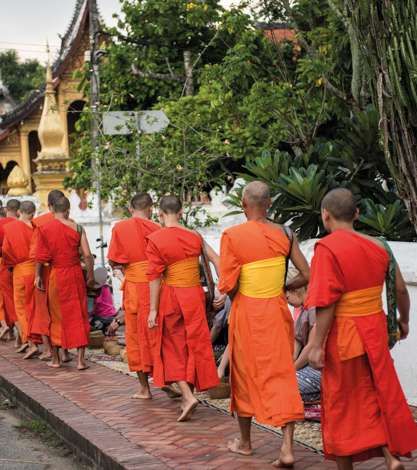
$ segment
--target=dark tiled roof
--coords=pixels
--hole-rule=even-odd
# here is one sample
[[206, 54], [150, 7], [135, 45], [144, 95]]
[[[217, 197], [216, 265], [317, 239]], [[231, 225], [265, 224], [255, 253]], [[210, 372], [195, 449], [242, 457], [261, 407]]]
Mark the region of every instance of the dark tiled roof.
[[[52, 67], [52, 73], [54, 78], [58, 77], [61, 71], [63, 66], [68, 58], [77, 47], [77, 41], [83, 30], [83, 27], [88, 16], [88, 4], [89, 0], [77, 0], [71, 22], [65, 34], [61, 39], [61, 44], [58, 56]], [[24, 119], [34, 111], [39, 106], [43, 99], [45, 91], [45, 84], [40, 89], [32, 91], [27, 99], [23, 102], [17, 105], [14, 109], [0, 117], [0, 130], [5, 129], [18, 123]]]

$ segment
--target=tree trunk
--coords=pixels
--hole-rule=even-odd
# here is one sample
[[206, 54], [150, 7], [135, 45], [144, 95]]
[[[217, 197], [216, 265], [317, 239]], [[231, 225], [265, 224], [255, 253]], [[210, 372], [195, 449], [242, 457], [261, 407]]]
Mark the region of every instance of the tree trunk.
[[193, 70], [192, 55], [191, 51], [187, 50], [183, 52], [184, 62], [185, 78], [186, 76], [184, 88], [186, 97], [187, 96], [194, 96]]
[[349, 22], [358, 40], [363, 62], [366, 67], [374, 104], [378, 109], [386, 159], [397, 186], [400, 197], [404, 199], [411, 220], [417, 231], [417, 86], [415, 82], [415, 71], [417, 67], [417, 25], [415, 21], [417, 14], [416, 0], [344, 0], [348, 13]]

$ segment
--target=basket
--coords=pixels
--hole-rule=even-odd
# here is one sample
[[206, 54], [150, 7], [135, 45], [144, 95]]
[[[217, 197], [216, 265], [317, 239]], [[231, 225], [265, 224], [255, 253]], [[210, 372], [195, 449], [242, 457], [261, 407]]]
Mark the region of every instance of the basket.
[[103, 345], [104, 353], [111, 356], [116, 356], [120, 355], [121, 349], [122, 349], [120, 345], [118, 344], [116, 339], [110, 338], [106, 338], [104, 341]]
[[88, 347], [91, 349], [101, 349], [103, 346], [104, 341], [105, 337], [102, 331], [100, 330], [90, 331], [89, 338]]
[[231, 391], [230, 384], [228, 383], [222, 382], [217, 386], [207, 391], [210, 398], [211, 399], [225, 399], [230, 398]]

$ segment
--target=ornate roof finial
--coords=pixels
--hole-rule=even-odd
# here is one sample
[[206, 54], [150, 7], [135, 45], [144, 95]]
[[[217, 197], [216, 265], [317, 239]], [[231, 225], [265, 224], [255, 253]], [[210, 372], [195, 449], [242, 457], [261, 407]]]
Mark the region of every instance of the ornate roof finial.
[[47, 61], [46, 82], [46, 93], [54, 93], [53, 81], [51, 65], [50, 54], [50, 49], [48, 39], [46, 42]]

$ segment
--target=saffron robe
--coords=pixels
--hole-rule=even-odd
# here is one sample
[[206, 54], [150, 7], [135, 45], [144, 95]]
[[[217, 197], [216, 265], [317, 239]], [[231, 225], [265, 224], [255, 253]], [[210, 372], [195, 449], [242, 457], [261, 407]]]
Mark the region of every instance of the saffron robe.
[[119, 222], [114, 226], [108, 254], [108, 259], [115, 263], [123, 265], [125, 278], [123, 285], [123, 306], [125, 314], [125, 325], [126, 347], [129, 367], [131, 371], [140, 371], [148, 373], [152, 372], [156, 333], [153, 329], [149, 329], [147, 323], [150, 303], [149, 290], [149, 284], [147, 276], [147, 270], [148, 266], [146, 254], [147, 236], [161, 228], [156, 224], [143, 218], [133, 218]]
[[[294, 341], [294, 324], [282, 289], [285, 276], [285, 258], [289, 252], [289, 241], [285, 234], [277, 226], [250, 221], [223, 231], [221, 242], [219, 291], [223, 293], [230, 293], [240, 282], [240, 290], [233, 299], [229, 322], [229, 339], [231, 398], [231, 411], [242, 417], [255, 417], [258, 422], [278, 427], [294, 421], [304, 419], [303, 403], [298, 389], [293, 357]], [[281, 260], [280, 268], [273, 268], [273, 274], [280, 276], [280, 285], [274, 281], [272, 286], [276, 291], [274, 295], [261, 292], [268, 283], [268, 273], [260, 269], [260, 280], [250, 279], [256, 275], [256, 270], [245, 279], [245, 285], [252, 282], [260, 293], [242, 293], [242, 273], [246, 266], [254, 266], [268, 264], [269, 260]]]
[[67, 349], [83, 347], [88, 345], [90, 327], [88, 318], [87, 295], [86, 286], [80, 262], [79, 248], [82, 236], [74, 229], [55, 219], [38, 228], [38, 237], [36, 255], [36, 261], [40, 263], [51, 263], [51, 269], [48, 288], [48, 298], [49, 310], [51, 318], [50, 335], [51, 345]]
[[149, 268], [148, 273], [150, 281], [159, 278], [173, 267], [175, 272], [161, 286], [159, 309], [157, 321], [157, 338], [154, 361], [154, 383], [160, 387], [172, 382], [185, 381], [195, 386], [197, 390], [205, 390], [215, 387], [219, 383], [205, 310], [205, 296], [199, 280], [198, 259], [202, 252], [202, 240], [199, 235], [184, 228], [170, 227], [156, 231], [148, 237], [148, 244], [146, 252], [149, 262]]
[[[47, 292], [49, 283], [50, 267], [48, 263], [43, 266], [42, 274], [43, 284], [45, 292], [35, 288], [34, 295], [34, 313], [32, 316], [32, 320], [29, 325], [30, 334], [37, 334], [45, 336], [50, 336], [50, 316], [48, 308]], [[35, 229], [32, 239], [30, 249], [30, 255], [31, 259], [35, 259], [36, 255], [38, 236], [38, 228], [53, 220], [54, 220], [54, 215], [51, 211], [33, 219], [33, 222]]]
[[[13, 274], [3, 262], [2, 258], [0, 258], [0, 320], [4, 320], [10, 328], [17, 320], [15, 311], [13, 295]], [[4, 238], [4, 226], [18, 219], [7, 217], [0, 219], [0, 251], [2, 249]]]
[[4, 227], [4, 237], [2, 249], [3, 259], [6, 266], [13, 268], [13, 296], [17, 320], [20, 327], [21, 338], [24, 344], [29, 338], [36, 342], [40, 342], [40, 338], [30, 335], [29, 326], [34, 310], [34, 291], [35, 263], [33, 259], [30, 259], [30, 246], [34, 230], [33, 226], [29, 226], [25, 223], [19, 220], [15, 220]]
[[386, 319], [382, 306], [381, 294], [389, 261], [388, 255], [384, 248], [354, 232], [346, 230], [339, 230], [317, 242], [312, 263], [311, 277], [306, 304], [310, 307], [327, 307], [336, 303], [335, 318], [327, 339], [325, 355], [325, 364], [322, 375], [322, 430], [325, 455], [331, 459], [337, 456], [352, 456], [355, 462], [376, 456], [382, 455], [381, 446], [387, 446], [394, 455], [406, 455], [417, 448], [417, 426], [412, 417], [396, 373], [389, 350]]

